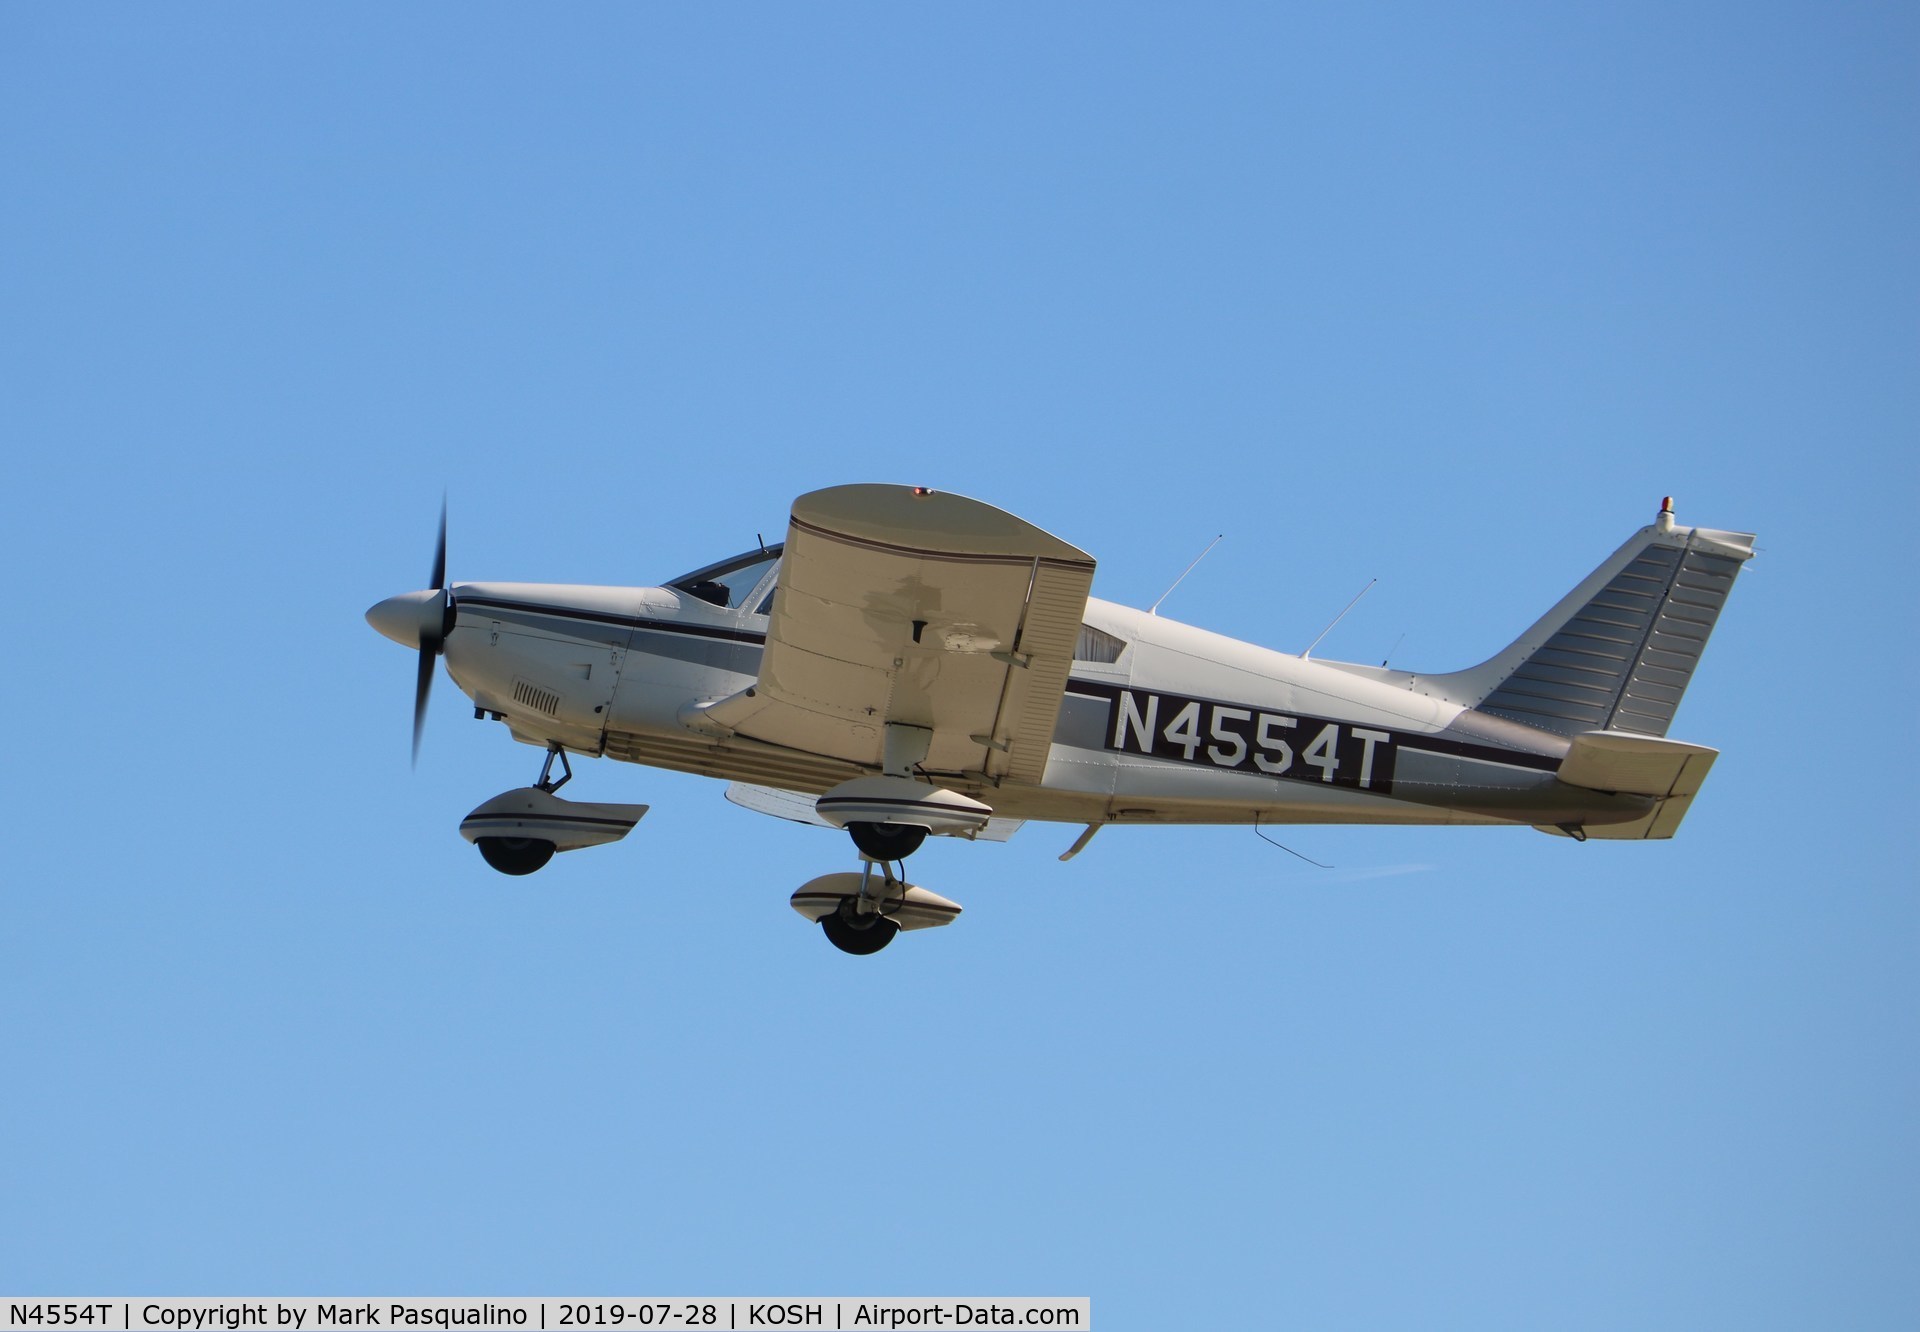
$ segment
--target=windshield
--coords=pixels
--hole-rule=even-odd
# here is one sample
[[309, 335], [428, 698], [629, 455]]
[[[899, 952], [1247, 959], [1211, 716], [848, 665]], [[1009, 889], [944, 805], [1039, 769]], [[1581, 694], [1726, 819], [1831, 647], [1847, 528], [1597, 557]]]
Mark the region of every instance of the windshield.
[[783, 550], [782, 543], [748, 552], [695, 571], [672, 581], [668, 586], [716, 606], [731, 609], [741, 609], [752, 592], [778, 562]]

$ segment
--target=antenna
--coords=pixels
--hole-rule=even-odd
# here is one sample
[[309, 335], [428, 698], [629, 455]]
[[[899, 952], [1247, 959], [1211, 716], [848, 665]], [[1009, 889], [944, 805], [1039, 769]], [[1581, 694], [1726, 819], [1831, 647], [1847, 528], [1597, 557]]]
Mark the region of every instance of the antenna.
[[1303, 854], [1267, 835], [1261, 827], [1259, 814], [1256, 810], [1253, 826], [1257, 836], [1262, 840], [1314, 866], [1325, 869], [1333, 869], [1331, 865], [1325, 864]]
[[1157, 615], [1158, 606], [1165, 601], [1180, 584], [1218, 543], [1225, 534], [1218, 534], [1208, 545], [1156, 601], [1149, 608], [1149, 615]]
[[1331, 632], [1353, 607], [1378, 581], [1377, 577], [1372, 579], [1321, 632], [1300, 655], [1303, 660], [1308, 658], [1314, 647]]

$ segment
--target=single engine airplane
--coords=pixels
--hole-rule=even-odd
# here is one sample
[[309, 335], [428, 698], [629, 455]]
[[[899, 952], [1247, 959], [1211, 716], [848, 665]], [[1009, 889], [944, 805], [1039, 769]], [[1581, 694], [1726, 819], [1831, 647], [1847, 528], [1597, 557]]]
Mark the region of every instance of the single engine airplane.
[[600, 756], [730, 780], [729, 798], [750, 809], [848, 831], [862, 868], [812, 880], [790, 902], [844, 952], [872, 954], [903, 930], [948, 924], [959, 905], [904, 879], [905, 861], [930, 834], [1001, 841], [1025, 819], [1084, 825], [1066, 860], [1108, 824], [1517, 824], [1583, 840], [1671, 838], [1718, 753], [1665, 735], [1742, 564], [1754, 554], [1753, 535], [1675, 525], [1671, 502], [1512, 644], [1476, 667], [1433, 675], [1277, 652], [1089, 596], [1096, 561], [1078, 548], [992, 505], [923, 487], [856, 483], [814, 491], [794, 501], [786, 537], [653, 587], [448, 582], [444, 508], [429, 589], [389, 597], [366, 612], [374, 629], [419, 653], [414, 720], [416, 758], [437, 657], [483, 717], [547, 753], [538, 781], [480, 804], [459, 828], [496, 870], [531, 874], [556, 854], [624, 838], [648, 807], [562, 800], [571, 755]]

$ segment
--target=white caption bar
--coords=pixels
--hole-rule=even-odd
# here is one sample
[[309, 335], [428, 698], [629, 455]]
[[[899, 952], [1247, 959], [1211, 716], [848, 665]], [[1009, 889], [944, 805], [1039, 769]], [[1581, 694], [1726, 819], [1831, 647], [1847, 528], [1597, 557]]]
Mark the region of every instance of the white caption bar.
[[561, 1332], [736, 1332], [740, 1329], [797, 1328], [856, 1330], [1031, 1328], [1083, 1330], [1091, 1327], [1089, 1298], [924, 1298], [920, 1297], [743, 1299], [738, 1297], [390, 1298], [29, 1298], [0, 1296], [7, 1332], [45, 1332], [49, 1329], [99, 1332], [238, 1332], [242, 1329], [274, 1329], [278, 1332], [313, 1332], [317, 1329], [522, 1329]]

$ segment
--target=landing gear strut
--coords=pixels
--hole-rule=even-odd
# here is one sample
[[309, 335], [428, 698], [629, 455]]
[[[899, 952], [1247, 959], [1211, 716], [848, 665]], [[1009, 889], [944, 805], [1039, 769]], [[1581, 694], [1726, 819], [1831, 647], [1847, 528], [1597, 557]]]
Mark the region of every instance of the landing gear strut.
[[[548, 750], [539, 780], [536, 784], [536, 788], [551, 795], [571, 780], [572, 773], [563, 746], [555, 742]], [[557, 780], [552, 780], [551, 775], [555, 758], [559, 760], [562, 770], [562, 776]]]

